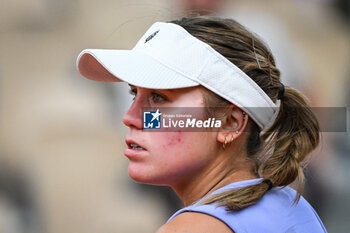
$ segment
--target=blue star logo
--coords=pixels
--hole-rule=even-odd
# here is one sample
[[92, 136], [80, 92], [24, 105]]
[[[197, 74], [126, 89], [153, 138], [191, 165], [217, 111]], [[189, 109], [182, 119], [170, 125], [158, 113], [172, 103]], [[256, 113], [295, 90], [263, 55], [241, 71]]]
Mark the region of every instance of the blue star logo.
[[143, 114], [143, 128], [146, 129], [157, 129], [161, 128], [161, 113], [158, 108], [157, 111], [144, 111]]

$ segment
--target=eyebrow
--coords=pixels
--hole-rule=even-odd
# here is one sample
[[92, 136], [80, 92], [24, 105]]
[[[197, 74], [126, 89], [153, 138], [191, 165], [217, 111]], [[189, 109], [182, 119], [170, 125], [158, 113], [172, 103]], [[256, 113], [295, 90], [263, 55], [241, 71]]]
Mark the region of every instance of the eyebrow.
[[[153, 91], [157, 91], [158, 90], [162, 91], [166, 91], [174, 93], [180, 91], [177, 89], [154, 89], [146, 88], [152, 90]], [[131, 84], [128, 84], [130, 88], [134, 88], [137, 87]]]

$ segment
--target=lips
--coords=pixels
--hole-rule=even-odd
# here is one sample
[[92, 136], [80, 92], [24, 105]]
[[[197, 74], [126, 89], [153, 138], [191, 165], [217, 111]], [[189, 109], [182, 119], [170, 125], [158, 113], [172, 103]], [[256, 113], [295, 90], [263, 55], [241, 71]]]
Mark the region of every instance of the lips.
[[144, 147], [137, 142], [131, 139], [126, 139], [125, 141], [128, 147], [128, 149], [137, 150], [147, 150]]

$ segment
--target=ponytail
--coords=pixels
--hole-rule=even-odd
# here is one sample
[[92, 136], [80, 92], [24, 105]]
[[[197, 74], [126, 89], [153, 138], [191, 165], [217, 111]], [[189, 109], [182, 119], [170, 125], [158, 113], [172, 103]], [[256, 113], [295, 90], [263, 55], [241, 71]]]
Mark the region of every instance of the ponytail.
[[309, 153], [316, 148], [319, 142], [319, 127], [318, 122], [314, 114], [311, 110], [307, 100], [301, 93], [296, 90], [291, 88], [287, 88], [283, 98], [282, 97], [280, 113], [277, 118], [275, 124], [271, 127], [269, 131], [262, 136], [263, 140], [268, 140], [268, 138], [273, 138], [267, 142], [271, 145], [270, 146], [274, 145], [273, 153], [261, 166], [260, 170], [262, 176], [271, 180], [275, 186], [285, 186], [291, 183], [298, 178], [298, 198], [300, 197], [304, 181], [303, 168], [301, 164]]

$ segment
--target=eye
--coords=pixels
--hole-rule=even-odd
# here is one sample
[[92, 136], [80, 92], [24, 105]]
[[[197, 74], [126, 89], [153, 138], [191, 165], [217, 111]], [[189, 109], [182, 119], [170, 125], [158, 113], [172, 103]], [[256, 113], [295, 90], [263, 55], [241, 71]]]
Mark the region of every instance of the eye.
[[152, 96], [152, 100], [155, 104], [156, 103], [162, 102], [167, 100], [168, 99], [164, 96], [156, 92], [152, 92], [151, 94]]
[[[150, 101], [152, 101], [154, 103], [158, 103], [162, 102], [167, 101], [167, 98], [163, 95], [157, 92], [153, 91], [151, 92], [150, 93]], [[137, 90], [136, 88], [132, 88], [130, 89], [129, 89], [128, 93], [133, 96], [132, 101], [134, 101], [137, 95]]]
[[137, 92], [136, 89], [131, 89], [128, 91], [130, 95], [131, 94], [133, 96], [132, 101], [134, 101], [136, 97]]

